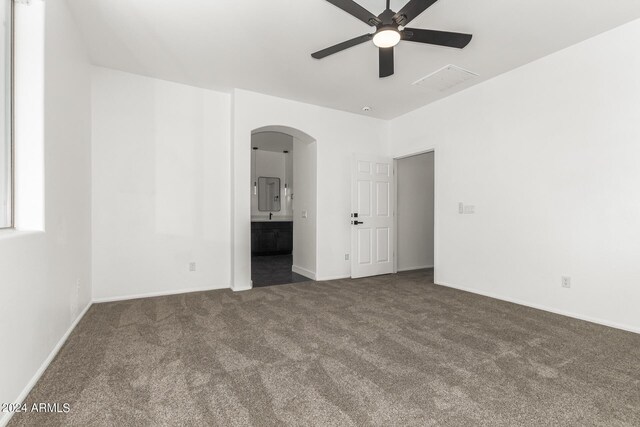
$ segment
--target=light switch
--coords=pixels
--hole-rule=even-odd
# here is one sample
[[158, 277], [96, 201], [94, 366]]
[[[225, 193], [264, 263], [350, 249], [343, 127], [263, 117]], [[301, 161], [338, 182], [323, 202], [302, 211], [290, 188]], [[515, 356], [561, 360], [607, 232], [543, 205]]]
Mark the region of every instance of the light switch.
[[301, 213], [301, 217], [303, 218], [307, 218], [308, 216], [308, 214], [306, 210], [302, 210]]

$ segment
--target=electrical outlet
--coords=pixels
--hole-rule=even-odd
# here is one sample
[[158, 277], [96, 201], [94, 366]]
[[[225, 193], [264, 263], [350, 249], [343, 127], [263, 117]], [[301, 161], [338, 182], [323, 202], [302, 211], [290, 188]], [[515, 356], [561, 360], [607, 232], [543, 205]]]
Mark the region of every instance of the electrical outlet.
[[190, 262], [189, 265], [189, 271], [191, 272], [195, 272], [196, 270], [196, 263], [194, 262]]
[[571, 288], [571, 277], [567, 276], [562, 276], [561, 282], [561, 286], [564, 288]]
[[475, 205], [467, 205], [462, 202], [459, 202], [458, 207], [458, 213], [467, 215], [470, 214], [475, 214]]
[[347, 261], [350, 259], [349, 254], [345, 254], [344, 258], [346, 262]]

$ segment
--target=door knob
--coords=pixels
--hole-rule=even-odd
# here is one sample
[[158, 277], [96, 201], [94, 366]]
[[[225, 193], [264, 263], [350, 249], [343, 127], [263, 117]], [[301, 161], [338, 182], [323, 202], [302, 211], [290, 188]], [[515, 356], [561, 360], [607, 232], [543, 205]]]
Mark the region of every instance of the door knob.
[[353, 224], [351, 225], [355, 225], [364, 224], [362, 223], [364, 222], [360, 221], [355, 220], [355, 221], [350, 222]]

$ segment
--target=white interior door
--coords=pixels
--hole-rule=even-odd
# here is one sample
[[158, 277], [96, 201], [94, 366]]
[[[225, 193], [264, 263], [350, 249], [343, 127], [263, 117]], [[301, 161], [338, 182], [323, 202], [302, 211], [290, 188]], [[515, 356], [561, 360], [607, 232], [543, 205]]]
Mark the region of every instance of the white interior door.
[[352, 189], [351, 276], [354, 278], [393, 273], [393, 240], [394, 226], [392, 206], [393, 194], [393, 163], [391, 158], [380, 158], [356, 155], [352, 168]]

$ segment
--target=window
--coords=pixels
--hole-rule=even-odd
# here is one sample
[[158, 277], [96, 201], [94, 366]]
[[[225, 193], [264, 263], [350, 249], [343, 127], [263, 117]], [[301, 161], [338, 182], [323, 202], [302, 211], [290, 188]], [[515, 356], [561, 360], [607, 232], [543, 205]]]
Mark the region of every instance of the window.
[[0, 228], [12, 227], [13, 223], [13, 190], [13, 181], [12, 160], [13, 156], [12, 119], [12, 74], [13, 62], [12, 47], [13, 43], [12, 30], [13, 19], [12, 0], [0, 0], [0, 21], [2, 25], [0, 33]]

